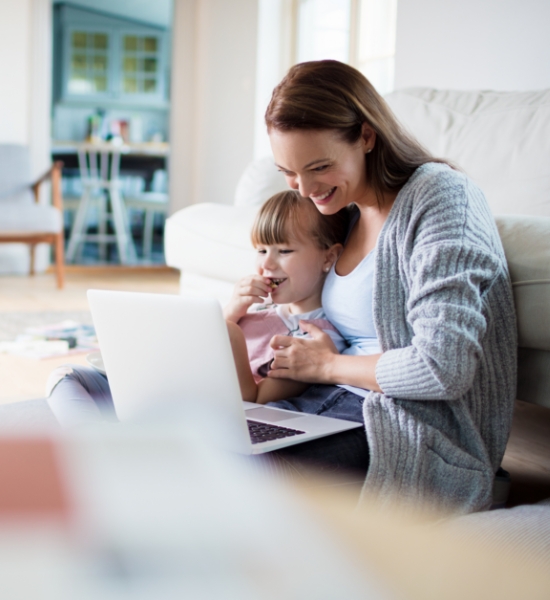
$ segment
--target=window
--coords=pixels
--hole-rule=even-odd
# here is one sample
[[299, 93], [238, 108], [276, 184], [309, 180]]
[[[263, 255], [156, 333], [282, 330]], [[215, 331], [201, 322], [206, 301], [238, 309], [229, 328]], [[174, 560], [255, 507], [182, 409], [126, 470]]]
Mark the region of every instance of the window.
[[295, 17], [297, 21], [296, 32], [297, 37], [295, 62], [330, 58], [349, 63], [362, 71], [381, 94], [392, 92], [394, 77], [395, 36], [397, 0], [298, 0]]
[[339, 0], [301, 0], [298, 5], [297, 58], [296, 62], [300, 62], [330, 58], [345, 62], [349, 62], [350, 32], [350, 2]]
[[355, 49], [354, 64], [373, 84], [379, 93], [384, 94], [392, 92], [394, 84], [395, 42], [397, 0], [360, 0], [359, 7], [357, 41]]
[[256, 126], [254, 155], [258, 158], [269, 155], [271, 151], [268, 137], [265, 129], [264, 114], [273, 89], [293, 64], [309, 60], [334, 59], [348, 63], [362, 71], [382, 95], [393, 91], [394, 79], [395, 33], [397, 0], [258, 0], [258, 54], [255, 121]]

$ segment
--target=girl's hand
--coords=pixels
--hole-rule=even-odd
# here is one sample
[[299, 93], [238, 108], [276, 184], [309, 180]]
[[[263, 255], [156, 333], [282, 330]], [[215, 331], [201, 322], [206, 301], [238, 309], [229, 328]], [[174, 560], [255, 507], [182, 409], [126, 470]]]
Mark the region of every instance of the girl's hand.
[[223, 311], [225, 320], [237, 323], [246, 313], [249, 307], [255, 303], [262, 303], [271, 291], [270, 280], [257, 274], [247, 276], [242, 279], [235, 285], [232, 297], [230, 301]]
[[334, 358], [340, 356], [330, 336], [311, 323], [300, 322], [301, 329], [310, 334], [312, 338], [299, 338], [287, 336], [274, 336], [269, 344], [274, 350], [274, 358], [268, 376], [276, 378], [291, 379], [297, 381], [316, 383], [332, 383], [330, 372]]

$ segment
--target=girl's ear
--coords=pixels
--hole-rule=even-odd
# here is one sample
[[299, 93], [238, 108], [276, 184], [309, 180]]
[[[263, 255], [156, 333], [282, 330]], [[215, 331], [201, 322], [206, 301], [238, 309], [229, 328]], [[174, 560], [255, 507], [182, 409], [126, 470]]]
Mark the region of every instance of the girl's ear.
[[325, 260], [323, 264], [323, 272], [328, 273], [333, 264], [337, 261], [343, 249], [343, 245], [339, 243], [335, 244], [325, 251]]

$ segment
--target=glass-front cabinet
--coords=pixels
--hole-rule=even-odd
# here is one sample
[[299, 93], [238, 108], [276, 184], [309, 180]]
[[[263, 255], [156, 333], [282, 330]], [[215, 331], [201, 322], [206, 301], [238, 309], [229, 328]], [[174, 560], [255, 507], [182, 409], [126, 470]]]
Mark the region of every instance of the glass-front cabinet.
[[54, 102], [105, 100], [123, 104], [159, 105], [167, 102], [167, 33], [160, 28], [139, 25], [125, 20], [91, 14], [85, 15], [86, 11], [80, 10], [67, 5], [58, 5], [55, 59], [57, 74], [54, 84]]

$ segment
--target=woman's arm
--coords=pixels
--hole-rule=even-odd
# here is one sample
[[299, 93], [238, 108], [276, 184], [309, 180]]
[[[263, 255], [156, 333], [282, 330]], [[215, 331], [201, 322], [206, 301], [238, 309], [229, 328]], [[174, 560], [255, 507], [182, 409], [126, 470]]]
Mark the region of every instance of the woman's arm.
[[315, 325], [303, 322], [300, 327], [311, 335], [311, 339], [282, 336], [274, 336], [271, 342], [275, 357], [268, 375], [270, 379], [290, 379], [303, 382], [330, 384], [345, 384], [380, 392], [382, 391], [376, 379], [376, 365], [382, 355], [356, 356], [342, 355], [338, 353], [330, 337]]

